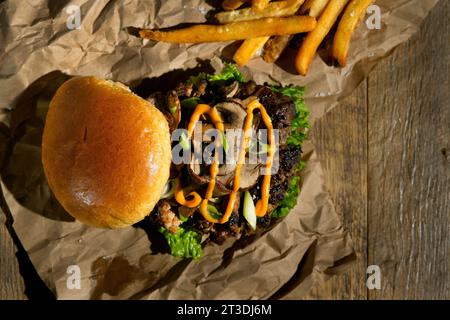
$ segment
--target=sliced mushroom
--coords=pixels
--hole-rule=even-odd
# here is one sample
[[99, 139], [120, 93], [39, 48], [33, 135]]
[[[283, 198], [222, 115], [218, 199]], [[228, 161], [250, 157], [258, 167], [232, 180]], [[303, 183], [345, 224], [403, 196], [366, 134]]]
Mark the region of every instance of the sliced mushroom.
[[241, 179], [240, 189], [242, 190], [246, 190], [256, 185], [261, 174], [261, 164], [247, 164], [242, 167], [241, 172]]
[[192, 95], [194, 97], [199, 97], [205, 94], [208, 82], [205, 80], [199, 80], [201, 81], [197, 84], [197, 88]]
[[[241, 100], [233, 98], [215, 105], [223, 121], [225, 130], [234, 129], [242, 130], [247, 113], [244, 104]], [[218, 174], [216, 178], [216, 183], [214, 193], [215, 196], [220, 196], [231, 192], [236, 169], [236, 163], [225, 163], [220, 166]], [[256, 184], [260, 175], [260, 168], [261, 164], [244, 164], [241, 169], [240, 185], [240, 189], [246, 190]], [[191, 162], [188, 166], [188, 171], [193, 180], [199, 184], [208, 184], [210, 180], [209, 168], [208, 170], [205, 165], [199, 163], [193, 158]], [[240, 140], [238, 136], [238, 141], [234, 143], [234, 150], [229, 150], [237, 157]], [[259, 126], [260, 119], [259, 115], [255, 113], [253, 126], [255, 129]], [[203, 126], [203, 130], [210, 129], [214, 126], [207, 124]], [[203, 142], [208, 143], [212, 141], [207, 137], [203, 137]]]
[[238, 81], [234, 81], [233, 83], [227, 86], [223, 87], [224, 95], [227, 98], [232, 98], [236, 95], [239, 90], [239, 83]]
[[[188, 172], [190, 176], [194, 182], [200, 185], [204, 185], [209, 183], [211, 179], [210, 180], [209, 172], [202, 172], [201, 168], [203, 167], [200, 164], [196, 163], [190, 163], [188, 166]], [[216, 180], [215, 188], [214, 192], [214, 196], [222, 196], [230, 193], [231, 189], [227, 188], [222, 182], [223, 181]]]
[[181, 82], [176, 86], [175, 90], [178, 96], [181, 96], [190, 97], [192, 93], [193, 89], [193, 84], [188, 82], [186, 83]]
[[188, 217], [192, 216], [198, 208], [189, 208], [184, 206], [180, 206], [178, 209], [178, 213], [179, 215], [187, 218]]
[[[241, 167], [240, 184], [240, 190], [246, 190], [252, 187], [257, 184], [260, 173], [261, 164], [245, 164]], [[235, 175], [235, 170], [228, 170], [223, 169], [226, 174], [219, 173], [216, 177], [216, 183], [214, 192], [214, 196], [219, 196], [223, 195], [228, 194], [232, 191], [233, 183]], [[188, 171], [193, 180], [197, 183], [202, 185], [206, 184], [210, 182], [210, 178], [209, 171], [202, 172], [201, 168], [202, 168], [200, 164], [191, 163], [188, 167]], [[231, 166], [235, 169], [235, 165], [222, 165], [225, 166]]]
[[173, 118], [173, 124], [174, 128], [177, 128], [181, 120], [181, 104], [176, 91], [172, 91], [168, 93], [167, 98], [167, 103], [168, 109], [170, 113]]
[[181, 119], [181, 107], [180, 102], [177, 95], [175, 91], [173, 91], [168, 94], [166, 98], [164, 96], [161, 92], [155, 92], [150, 95], [146, 100], [148, 101], [163, 113], [169, 125], [170, 134], [177, 128]]
[[238, 93], [238, 96], [243, 98], [247, 97], [251, 95], [256, 91], [258, 87], [256, 83], [253, 81], [249, 81], [240, 85], [240, 89]]
[[[241, 129], [244, 123], [246, 115], [245, 109], [240, 100], [236, 99], [231, 99], [228, 101], [219, 103], [215, 105], [215, 107], [219, 113], [223, 122], [225, 131], [231, 129]], [[209, 124], [204, 124], [202, 129], [204, 133], [209, 129], [215, 129], [214, 125], [207, 123]], [[211, 136], [203, 135], [203, 141], [208, 143], [212, 141]]]
[[234, 172], [236, 168], [236, 164], [235, 163], [231, 163], [229, 164], [222, 164], [219, 168], [219, 170], [218, 175], [221, 176], [230, 174]]
[[204, 175], [202, 175], [201, 169], [201, 165], [197, 162], [193, 160], [189, 163], [188, 167], [188, 171], [190, 175], [193, 179], [196, 182], [200, 184], [207, 184], [209, 181], [209, 177]]
[[230, 99], [228, 101], [216, 104], [215, 107], [219, 112], [221, 117], [224, 124], [225, 130], [230, 129], [242, 129], [246, 115], [246, 110], [242, 103], [239, 99]]
[[[245, 164], [241, 166], [240, 180], [240, 184], [239, 188], [242, 190], [246, 190], [254, 186], [258, 181], [259, 175], [260, 177], [261, 171], [260, 173], [261, 164]], [[217, 175], [217, 181], [221, 182], [224, 186], [231, 190], [235, 175], [235, 170], [227, 174], [223, 175]]]
[[[148, 96], [146, 100], [156, 107], [159, 111], [161, 111], [166, 119], [168, 124], [169, 124], [169, 130], [171, 134], [177, 127], [179, 122], [171, 113], [167, 105], [167, 99], [165, 99], [163, 94], [161, 92], [157, 91]], [[180, 116], [181, 118], [181, 113]]]

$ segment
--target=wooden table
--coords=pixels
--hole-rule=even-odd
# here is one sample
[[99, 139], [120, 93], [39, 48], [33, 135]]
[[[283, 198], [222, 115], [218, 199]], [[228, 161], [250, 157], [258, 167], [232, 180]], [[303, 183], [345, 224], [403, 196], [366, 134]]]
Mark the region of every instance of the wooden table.
[[[334, 277], [323, 285], [313, 289], [307, 298], [336, 299], [450, 299], [450, 263], [449, 248], [450, 236], [450, 103], [449, 94], [450, 52], [449, 1], [441, 0], [421, 26], [421, 30], [407, 43], [400, 46], [387, 58], [381, 61], [366, 81], [362, 82], [354, 93], [343, 101], [314, 127], [312, 136], [325, 169], [327, 185], [345, 226], [351, 232], [359, 260], [347, 273]], [[48, 292], [33, 270], [27, 257], [19, 251], [23, 279], [20, 274], [16, 254], [17, 250], [4, 224], [5, 216], [0, 214], [0, 299], [48, 298]], [[381, 272], [381, 290], [369, 290], [366, 286], [366, 268], [370, 265], [379, 265]]]

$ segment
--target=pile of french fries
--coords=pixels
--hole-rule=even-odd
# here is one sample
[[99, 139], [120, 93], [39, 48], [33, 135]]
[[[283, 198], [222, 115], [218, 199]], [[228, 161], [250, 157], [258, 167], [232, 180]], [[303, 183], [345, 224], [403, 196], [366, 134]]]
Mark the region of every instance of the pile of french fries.
[[217, 13], [215, 17], [220, 24], [214, 25], [209, 24], [198, 25], [171, 31], [162, 31], [145, 29], [140, 31], [140, 37], [158, 41], [180, 43], [194, 43], [245, 40], [233, 56], [234, 61], [239, 65], [243, 66], [261, 51], [263, 60], [273, 63], [277, 60], [292, 38], [294, 34], [307, 32], [295, 58], [295, 67], [299, 74], [306, 75], [319, 46], [337, 21], [341, 17], [334, 35], [331, 53], [332, 57], [342, 66], [346, 66], [351, 37], [358, 23], [364, 15], [368, 6], [375, 0], [282, 0], [278, 1], [262, 0], [224, 0], [222, 6], [225, 11]]

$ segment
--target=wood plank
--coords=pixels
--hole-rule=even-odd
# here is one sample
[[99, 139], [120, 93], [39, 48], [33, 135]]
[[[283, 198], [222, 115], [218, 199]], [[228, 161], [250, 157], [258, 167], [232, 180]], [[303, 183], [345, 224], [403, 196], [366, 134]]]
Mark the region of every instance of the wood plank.
[[381, 269], [381, 290], [371, 290], [368, 295], [372, 299], [450, 299], [449, 277], [450, 177], [450, 153], [449, 62], [449, 1], [441, 1], [422, 25], [420, 32], [408, 43], [400, 47], [387, 59], [381, 62], [372, 73], [368, 81], [369, 101], [368, 184], [369, 264], [379, 265]]
[[315, 125], [312, 131], [312, 138], [324, 168], [326, 183], [338, 213], [342, 216], [344, 228], [350, 232], [354, 243], [354, 247], [357, 254], [357, 262], [346, 273], [333, 277], [326, 282], [315, 287], [306, 298], [311, 299], [366, 299], [367, 293], [365, 283], [367, 231], [366, 233], [367, 217], [366, 205], [367, 193], [367, 102], [366, 96], [367, 84], [364, 80], [355, 91]]
[[24, 285], [22, 278], [19, 271], [19, 268], [16, 257], [16, 248], [10, 236], [5, 224], [6, 217], [0, 209], [0, 300], [13, 299], [26, 299]]
[[[7, 217], [12, 217], [6, 214], [4, 210], [7, 210], [2, 191], [0, 186], [0, 300], [22, 299], [26, 299], [24, 282], [20, 274], [19, 265], [16, 254], [17, 252], [17, 248], [8, 230], [7, 223], [9, 227], [11, 224]], [[0, 159], [4, 158], [7, 148], [7, 141], [9, 132], [4, 125], [0, 125]]]

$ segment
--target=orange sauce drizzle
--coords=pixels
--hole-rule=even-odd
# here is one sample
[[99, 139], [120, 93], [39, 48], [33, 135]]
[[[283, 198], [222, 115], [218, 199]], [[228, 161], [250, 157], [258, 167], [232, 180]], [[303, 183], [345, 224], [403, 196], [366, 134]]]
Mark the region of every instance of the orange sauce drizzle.
[[[194, 111], [190, 119], [188, 126], [188, 138], [190, 139], [192, 136], [196, 122], [198, 121], [203, 114], [207, 114], [214, 125], [219, 131], [224, 132], [224, 126], [221, 118], [219, 114], [216, 109], [209, 106], [205, 104], [199, 104]], [[201, 201], [200, 208], [201, 213], [207, 221], [214, 223], [220, 222], [218, 219], [211, 217], [207, 206], [210, 199], [212, 198], [217, 176], [219, 169], [218, 153], [216, 153], [213, 162], [210, 167], [210, 178], [204, 199]], [[216, 139], [216, 144], [218, 144], [218, 139]]]
[[[253, 112], [258, 109], [261, 113], [262, 119], [268, 130], [268, 140], [269, 144], [267, 156], [267, 162], [265, 166], [266, 171], [263, 180], [261, 188], [261, 199], [258, 200], [255, 207], [257, 216], [262, 217], [267, 213], [270, 187], [271, 174], [270, 173], [272, 167], [275, 148], [275, 142], [272, 124], [271, 120], [262, 104], [255, 100], [247, 105], [247, 113], [244, 124], [244, 136], [240, 148], [238, 161], [236, 165], [236, 170], [233, 182], [233, 188], [230, 194], [226, 210], [222, 217], [218, 219], [211, 217], [207, 206], [210, 199], [212, 198], [217, 176], [219, 170], [218, 155], [216, 152], [214, 160], [210, 167], [210, 178], [204, 200], [195, 192], [189, 194], [195, 198], [188, 201], [184, 198], [183, 190], [178, 182], [175, 194], [176, 201], [183, 205], [195, 207], [201, 200], [200, 209], [201, 213], [207, 221], [214, 223], [224, 223], [228, 221], [231, 215], [236, 199], [237, 193], [240, 187], [240, 178], [241, 168], [245, 161], [246, 150], [248, 146], [253, 118]], [[188, 139], [192, 137], [195, 125], [202, 115], [207, 114], [210, 118], [214, 125], [219, 131], [224, 132], [224, 126], [219, 114], [216, 109], [204, 104], [198, 104], [190, 119], [188, 126]]]
[[268, 140], [269, 144], [267, 158], [267, 162], [265, 166], [266, 171], [263, 180], [261, 188], [261, 199], [258, 200], [255, 206], [257, 216], [260, 217], [264, 216], [267, 212], [270, 187], [271, 174], [270, 173], [272, 167], [275, 148], [275, 142], [272, 124], [271, 120], [262, 104], [258, 100], [254, 100], [247, 105], [247, 116], [246, 116], [243, 129], [244, 133], [243, 142], [241, 143], [238, 161], [236, 167], [235, 177], [234, 178], [232, 191], [230, 195], [226, 210], [220, 222], [223, 223], [227, 222], [231, 215], [240, 185], [240, 176], [241, 168], [245, 161], [246, 150], [248, 147], [253, 119], [253, 114], [254, 110], [260, 110], [263, 121], [267, 128], [268, 132]]
[[177, 179], [176, 183], [175, 194], [175, 200], [180, 204], [189, 208], [194, 208], [201, 204], [202, 199], [200, 195], [196, 192], [192, 192], [187, 195], [193, 198], [188, 200], [184, 197], [184, 193], [180, 182], [180, 179]]

